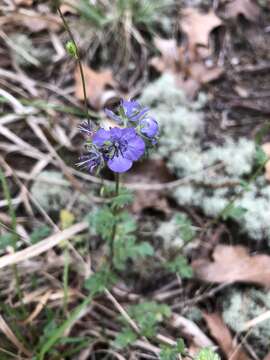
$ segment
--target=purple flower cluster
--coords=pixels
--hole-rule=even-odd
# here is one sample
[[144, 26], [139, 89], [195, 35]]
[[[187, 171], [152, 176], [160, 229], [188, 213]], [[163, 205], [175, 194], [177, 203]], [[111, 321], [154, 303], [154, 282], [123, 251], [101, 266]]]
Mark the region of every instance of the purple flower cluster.
[[122, 100], [117, 113], [108, 109], [104, 110], [108, 117], [116, 122], [117, 126], [106, 130], [102, 128], [97, 129], [93, 129], [92, 125], [84, 122], [79, 128], [82, 133], [87, 136], [88, 140], [86, 144], [87, 152], [80, 159], [79, 166], [83, 166], [91, 173], [99, 170], [106, 164], [113, 172], [120, 173], [125, 172], [131, 168], [134, 161], [139, 160], [145, 153], [147, 147], [156, 144], [159, 130], [158, 124], [156, 120], [148, 115], [149, 109], [142, 107], [137, 101], [131, 100]]

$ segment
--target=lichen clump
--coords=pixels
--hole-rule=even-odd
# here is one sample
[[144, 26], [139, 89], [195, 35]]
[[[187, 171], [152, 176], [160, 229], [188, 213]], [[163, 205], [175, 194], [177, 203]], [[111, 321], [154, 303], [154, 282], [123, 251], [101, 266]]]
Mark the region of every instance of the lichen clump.
[[[253, 171], [256, 164], [256, 147], [254, 141], [244, 138], [235, 140], [225, 135], [222, 146], [214, 143], [204, 143], [204, 127], [203, 114], [201, 109], [205, 102], [205, 96], [201, 95], [196, 102], [190, 102], [181, 90], [176, 87], [173, 77], [169, 75], [164, 75], [153, 84], [149, 85], [142, 94], [141, 100], [146, 106], [150, 106], [155, 117], [159, 118], [160, 132], [160, 142], [158, 150], [159, 156], [166, 159], [168, 167], [180, 178], [188, 177], [186, 182], [173, 191], [173, 195], [179, 205], [184, 206], [192, 206], [200, 208], [207, 216], [214, 217], [218, 216], [234, 196], [243, 190], [243, 184]], [[244, 209], [243, 213], [236, 220], [240, 226], [240, 230], [246, 233], [255, 240], [268, 239], [270, 245], [270, 228], [266, 225], [270, 216], [270, 186], [266, 182], [263, 176], [259, 176], [235, 202], [234, 206]]]
[[[248, 289], [235, 289], [228, 291], [223, 300], [223, 318], [225, 322], [231, 329], [237, 333], [242, 332], [246, 323], [269, 310], [270, 306], [270, 291], [266, 292], [253, 288]], [[270, 319], [268, 319], [259, 323], [250, 330], [247, 341], [254, 346], [254, 349], [259, 357], [259, 358], [263, 358], [266, 354], [270, 346]]]

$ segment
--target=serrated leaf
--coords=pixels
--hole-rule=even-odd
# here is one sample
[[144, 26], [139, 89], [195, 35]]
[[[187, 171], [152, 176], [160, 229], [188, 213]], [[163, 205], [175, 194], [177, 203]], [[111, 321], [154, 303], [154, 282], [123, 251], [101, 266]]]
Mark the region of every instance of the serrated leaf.
[[123, 188], [121, 188], [119, 193], [117, 196], [113, 197], [111, 201], [111, 205], [113, 209], [120, 209], [132, 203], [134, 198], [133, 194], [127, 189]]
[[177, 360], [179, 359], [179, 355], [184, 355], [186, 351], [186, 347], [184, 342], [183, 339], [179, 339], [177, 342], [176, 346], [172, 346], [166, 345], [168, 346], [162, 346], [162, 348], [160, 354], [160, 360]]
[[133, 343], [137, 340], [137, 335], [132, 329], [128, 328], [125, 328], [117, 335], [113, 344], [118, 348], [122, 349]]
[[47, 237], [51, 234], [51, 229], [50, 227], [46, 225], [43, 225], [35, 229], [34, 230], [31, 234], [30, 236], [30, 240], [32, 244], [36, 244], [37, 243], [43, 239]]
[[14, 244], [14, 237], [16, 237], [16, 234], [8, 233], [1, 235], [0, 238], [0, 250], [5, 250], [7, 246], [13, 246]]
[[135, 246], [134, 251], [135, 252], [137, 256], [141, 257], [148, 256], [153, 256], [154, 254], [154, 248], [147, 242], [143, 242]]
[[223, 211], [222, 215], [222, 219], [226, 221], [226, 220], [231, 219], [232, 219], [236, 220], [241, 218], [247, 211], [248, 210], [244, 208], [239, 206], [235, 206], [234, 204], [231, 204]]
[[189, 218], [184, 214], [177, 214], [175, 217], [176, 222], [179, 227], [180, 237], [185, 241], [183, 242], [188, 242], [192, 240], [194, 238], [195, 234], [195, 232], [192, 226], [192, 224]]
[[269, 159], [269, 158], [265, 152], [262, 148], [261, 146], [256, 146], [255, 160], [257, 165], [260, 166], [265, 164]]
[[120, 236], [124, 236], [133, 232], [136, 231], [137, 227], [136, 221], [134, 219], [128, 212], [122, 212], [116, 217], [117, 225], [117, 232], [119, 235]]
[[[131, 317], [138, 325], [140, 329], [143, 336], [150, 338], [156, 335], [157, 329], [158, 324], [165, 318], [170, 317], [171, 313], [169, 306], [163, 304], [159, 304], [153, 301], [151, 302], [146, 302], [134, 305], [128, 306], [128, 313]], [[122, 320], [126, 323], [126, 319], [122, 319]]]
[[90, 291], [90, 292], [93, 296], [98, 294], [104, 292], [105, 288], [108, 288], [112, 286], [117, 280], [117, 278], [115, 274], [107, 267], [104, 267], [97, 272], [93, 274], [85, 281], [84, 285], [86, 289]]
[[116, 219], [109, 207], [105, 206], [94, 213], [90, 214], [88, 221], [89, 220], [90, 229], [93, 230], [105, 240], [108, 241], [111, 239], [112, 234], [114, 225], [115, 225]]
[[166, 263], [165, 266], [166, 269], [171, 272], [174, 273], [178, 274], [181, 278], [192, 278], [193, 274], [193, 270], [191, 266], [189, 265], [187, 260], [184, 256], [180, 255], [179, 255], [172, 261]]
[[215, 353], [212, 349], [208, 348], [203, 348], [205, 349], [201, 349], [197, 355], [196, 354], [195, 360], [220, 360], [220, 359], [219, 355]]

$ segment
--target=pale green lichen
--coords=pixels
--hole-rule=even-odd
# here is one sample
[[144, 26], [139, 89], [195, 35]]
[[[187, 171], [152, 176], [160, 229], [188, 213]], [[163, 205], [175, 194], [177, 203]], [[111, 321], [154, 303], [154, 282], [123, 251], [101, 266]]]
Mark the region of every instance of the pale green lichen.
[[164, 249], [168, 249], [172, 247], [181, 248], [186, 245], [194, 238], [195, 234], [195, 228], [193, 227], [191, 222], [187, 215], [183, 213], [177, 213], [168, 221], [161, 222], [159, 226], [155, 232], [155, 235], [161, 237], [163, 240], [163, 245]]
[[[270, 309], [270, 291], [266, 292], [252, 288], [248, 289], [233, 289], [227, 292], [223, 298], [223, 318], [225, 322], [231, 329], [237, 333], [242, 332], [245, 328], [245, 323], [264, 313]], [[261, 322], [254, 326], [249, 330], [249, 334], [247, 340], [249, 344], [253, 345], [254, 350], [256, 351], [259, 358], [263, 358], [270, 346], [270, 319]]]
[[[245, 138], [234, 140], [227, 136], [223, 136], [223, 145], [218, 145], [211, 143], [204, 144], [204, 123], [201, 108], [204, 104], [205, 98], [202, 94], [197, 102], [189, 102], [183, 92], [176, 87], [173, 77], [169, 75], [164, 75], [154, 83], [149, 85], [142, 94], [141, 102], [150, 107], [159, 122], [161, 130], [158, 151], [159, 156], [166, 159], [168, 167], [180, 178], [188, 177], [187, 181], [172, 193], [179, 205], [199, 207], [208, 216], [215, 217], [219, 215], [233, 197], [244, 189], [241, 185], [251, 174], [256, 163], [256, 148], [253, 141]], [[270, 214], [270, 186], [261, 175], [235, 202], [235, 206], [246, 209], [240, 217], [236, 219], [242, 231], [247, 233], [251, 238], [258, 240], [266, 238], [270, 241], [270, 229], [267, 225]]]
[[58, 212], [63, 209], [67, 207], [71, 200], [73, 205], [72, 211], [80, 213], [80, 212], [90, 210], [91, 208], [91, 202], [89, 202], [89, 198], [85, 195], [75, 192], [70, 183], [66, 180], [61, 172], [50, 170], [45, 170], [40, 173], [36, 178], [33, 183], [31, 187], [31, 194], [41, 207], [47, 212]]

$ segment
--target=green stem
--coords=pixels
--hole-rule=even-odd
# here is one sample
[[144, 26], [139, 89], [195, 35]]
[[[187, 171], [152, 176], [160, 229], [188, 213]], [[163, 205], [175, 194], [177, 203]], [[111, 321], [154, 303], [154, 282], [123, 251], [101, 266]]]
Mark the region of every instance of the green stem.
[[[8, 185], [3, 171], [0, 168], [0, 178], [2, 186], [5, 199], [7, 200], [8, 208], [9, 215], [11, 219], [11, 226], [13, 235], [12, 238], [13, 243], [12, 244], [14, 251], [16, 251], [18, 236], [16, 231], [17, 227], [17, 223], [16, 214], [13, 207], [10, 193]], [[20, 285], [20, 279], [18, 269], [16, 264], [12, 265], [14, 276], [15, 281], [16, 293], [21, 304], [22, 312], [23, 310], [23, 315], [26, 315], [27, 313], [23, 303], [23, 297]]]
[[63, 284], [64, 292], [63, 305], [64, 313], [67, 313], [68, 307], [68, 287], [69, 269], [69, 262], [70, 264], [69, 257], [69, 252], [67, 244], [65, 247], [64, 254], [64, 263], [63, 280]]
[[87, 98], [86, 89], [86, 84], [82, 66], [80, 53], [79, 50], [69, 26], [59, 6], [57, 9], [62, 21], [65, 28], [68, 33], [71, 40], [75, 47], [76, 53], [75, 57], [79, 66], [79, 69], [82, 83], [84, 99], [85, 110], [88, 122], [90, 125], [90, 118], [88, 110]]
[[[117, 223], [115, 220], [114, 225], [112, 231], [112, 235], [110, 245], [110, 255], [109, 253], [110, 259], [110, 265], [113, 270], [114, 266], [114, 252], [116, 233], [117, 227]], [[119, 173], [115, 173], [115, 194], [113, 195], [118, 196], [119, 194], [120, 181], [120, 177]], [[116, 216], [118, 211], [117, 208], [112, 209], [112, 211], [115, 218]]]

